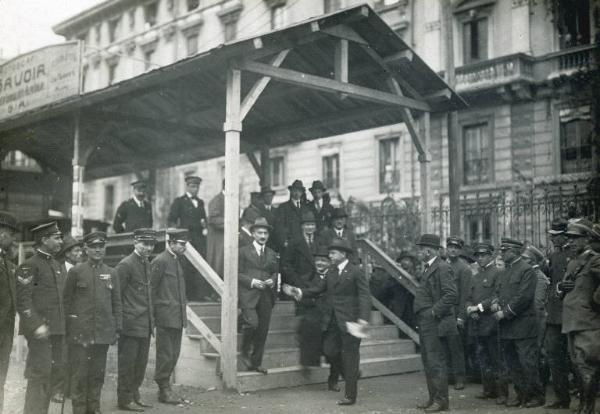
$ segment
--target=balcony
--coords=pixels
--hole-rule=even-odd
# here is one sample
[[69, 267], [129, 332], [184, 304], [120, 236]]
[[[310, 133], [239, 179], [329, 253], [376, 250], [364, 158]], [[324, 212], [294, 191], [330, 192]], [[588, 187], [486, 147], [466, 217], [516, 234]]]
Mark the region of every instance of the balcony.
[[534, 81], [533, 70], [534, 58], [524, 54], [520, 53], [518, 54], [510, 55], [466, 65], [456, 69], [456, 88], [458, 92], [474, 92], [486, 89], [494, 89], [504, 85], [523, 81], [530, 83]]
[[556, 52], [537, 58], [534, 72], [536, 80], [541, 81], [552, 80], [561, 77], [568, 77], [598, 69], [598, 49], [596, 45], [584, 45], [563, 50]]

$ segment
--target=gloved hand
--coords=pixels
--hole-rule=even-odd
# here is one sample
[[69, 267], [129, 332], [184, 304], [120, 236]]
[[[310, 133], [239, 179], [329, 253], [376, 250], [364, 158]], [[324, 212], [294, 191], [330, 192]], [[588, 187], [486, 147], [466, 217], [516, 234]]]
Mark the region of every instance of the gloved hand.
[[558, 290], [564, 293], [568, 293], [573, 290], [575, 286], [575, 282], [570, 280], [566, 280], [558, 283], [557, 286]]
[[498, 321], [499, 321], [505, 318], [503, 311], [498, 311], [493, 314], [494, 318]]

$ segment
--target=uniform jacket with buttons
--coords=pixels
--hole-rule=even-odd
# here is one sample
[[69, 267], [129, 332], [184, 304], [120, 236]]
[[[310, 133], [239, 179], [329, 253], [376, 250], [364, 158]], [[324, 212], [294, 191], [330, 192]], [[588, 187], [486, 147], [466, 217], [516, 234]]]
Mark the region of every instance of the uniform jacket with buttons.
[[1, 331], [6, 326], [8, 330], [13, 327], [16, 309], [16, 278], [15, 274], [16, 270], [16, 266], [1, 253], [3, 253], [0, 249], [0, 334], [5, 335], [13, 335], [13, 331], [9, 333]]
[[468, 318], [468, 332], [470, 336], [487, 336], [495, 332], [497, 327], [497, 323], [489, 309], [492, 301], [495, 297], [499, 275], [501, 271], [496, 266], [493, 260], [488, 266], [479, 270], [478, 274], [472, 277], [470, 282], [466, 299], [465, 307], [470, 306], [476, 306], [481, 303], [484, 309], [484, 313], [479, 312], [479, 320]]
[[456, 285], [456, 280], [451, 266], [438, 256], [423, 274], [416, 292], [413, 305], [414, 312], [417, 316], [420, 312], [432, 312], [439, 322], [438, 327], [438, 335], [442, 337], [458, 334], [456, 323], [455, 310], [458, 295]]
[[157, 326], [161, 327], [181, 329], [186, 326], [186, 287], [180, 258], [179, 258], [167, 249], [154, 258], [151, 264], [151, 280], [155, 320]]
[[537, 277], [534, 269], [519, 257], [513, 262], [509, 264], [505, 264], [505, 269], [499, 277], [497, 295], [497, 299], [504, 316], [499, 325], [500, 330], [499, 334], [502, 338], [509, 339], [521, 339], [537, 337], [537, 316], [535, 306], [535, 297], [537, 282]]
[[150, 264], [147, 259], [143, 258], [134, 251], [119, 262], [116, 267], [120, 285], [123, 317], [123, 335], [138, 337], [148, 337], [154, 328], [154, 319], [152, 301]]
[[[167, 220], [170, 226], [180, 228], [189, 229], [190, 244], [201, 254], [206, 255], [206, 235], [204, 233], [207, 217], [203, 200], [199, 198], [196, 198], [198, 206], [194, 206], [192, 199], [186, 194], [174, 199], [171, 205]], [[202, 220], [205, 220], [205, 226], [202, 225]]]
[[63, 292], [66, 276], [62, 266], [52, 256], [38, 250], [35, 254], [18, 267], [16, 275], [17, 279], [17, 308], [20, 318], [20, 333], [29, 336], [39, 327], [43, 324], [47, 324], [51, 335], [65, 335], [65, 316], [63, 302]]
[[563, 278], [565, 274], [568, 262], [566, 253], [561, 249], [556, 249], [550, 256], [549, 260], [550, 274], [550, 282], [547, 308], [547, 324], [551, 324], [558, 325], [562, 324], [562, 309], [563, 305], [561, 299], [552, 293], [556, 291], [556, 286]]
[[88, 261], [77, 265], [70, 270], [67, 277], [64, 294], [65, 311], [67, 318], [66, 327], [67, 331], [66, 336], [68, 342], [86, 346], [90, 344], [111, 344], [116, 341], [118, 332], [122, 330], [122, 309], [119, 280], [116, 270], [101, 262], [97, 264]]
[[[275, 252], [267, 247], [264, 250], [264, 257], [260, 258], [253, 242], [243, 247], [239, 250], [238, 275], [238, 299], [240, 308], [255, 308], [260, 298], [263, 293], [273, 295], [274, 300], [274, 290], [277, 284], [278, 260]], [[251, 287], [253, 278], [262, 281], [269, 279], [273, 280], [272, 288], [267, 288], [263, 290]]]
[[131, 232], [139, 228], [152, 228], [153, 222], [151, 203], [145, 200], [143, 207], [139, 207], [134, 199], [132, 198], [123, 202], [118, 208], [114, 218], [113, 227], [116, 233]]
[[457, 304], [455, 309], [456, 317], [466, 321], [467, 317], [466, 312], [466, 301], [470, 282], [472, 277], [472, 273], [471, 269], [466, 262], [461, 258], [459, 257], [455, 260], [449, 262], [453, 270], [456, 281], [457, 293]]
[[595, 330], [600, 329], [600, 302], [594, 299], [594, 293], [600, 286], [600, 254], [587, 250], [576, 258], [570, 261], [566, 269], [565, 279], [574, 281], [575, 283], [573, 290], [566, 294], [563, 299], [562, 328], [563, 333], [587, 330]]

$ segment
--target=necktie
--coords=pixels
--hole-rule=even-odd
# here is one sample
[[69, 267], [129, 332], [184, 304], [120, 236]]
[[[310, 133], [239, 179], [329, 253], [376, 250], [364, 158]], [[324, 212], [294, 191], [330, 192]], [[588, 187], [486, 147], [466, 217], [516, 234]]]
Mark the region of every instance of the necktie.
[[300, 206], [300, 202], [298, 201], [296, 201], [296, 206], [299, 210]]

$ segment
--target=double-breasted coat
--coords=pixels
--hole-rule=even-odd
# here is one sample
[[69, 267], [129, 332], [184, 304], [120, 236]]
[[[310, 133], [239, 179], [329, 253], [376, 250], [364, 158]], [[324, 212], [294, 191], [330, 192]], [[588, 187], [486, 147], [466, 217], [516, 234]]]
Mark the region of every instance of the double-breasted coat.
[[16, 278], [15, 274], [16, 270], [16, 266], [4, 256], [0, 250], [0, 334], [13, 336], [15, 314], [16, 312]]
[[489, 310], [479, 314], [479, 319], [475, 321], [469, 317], [468, 321], [468, 334], [471, 336], [488, 336], [497, 331], [497, 323], [489, 309], [493, 300], [496, 296], [496, 292], [499, 275], [501, 271], [496, 266], [493, 261], [487, 266], [479, 270], [478, 274], [473, 276], [468, 287], [465, 306], [476, 306], [481, 303], [483, 308]]
[[143, 205], [141, 208], [132, 197], [122, 203], [121, 203], [116, 212], [113, 224], [113, 228], [116, 233], [131, 232], [139, 228], [152, 228], [153, 223], [152, 208], [151, 203], [147, 201], [143, 201]]
[[186, 288], [180, 258], [169, 251], [165, 250], [153, 259], [151, 266], [151, 283], [153, 296], [154, 314], [156, 326], [170, 328], [181, 329], [185, 326], [187, 321], [186, 312]]
[[471, 269], [463, 259], [459, 257], [456, 260], [449, 262], [453, 270], [456, 281], [457, 293], [456, 317], [466, 321], [467, 316], [466, 313], [466, 301], [470, 282], [472, 277], [472, 273]]
[[185, 194], [174, 199], [171, 205], [167, 221], [170, 227], [174, 227], [188, 229], [189, 231], [190, 242], [201, 255], [206, 256], [206, 237], [204, 233], [207, 217], [203, 200], [196, 197], [197, 203], [197, 208], [194, 204], [191, 197]]
[[270, 291], [274, 303], [275, 288], [277, 283], [278, 260], [275, 252], [267, 247], [265, 249], [264, 258], [260, 258], [252, 242], [239, 250], [239, 257], [238, 270], [239, 268], [238, 281], [239, 286], [238, 295], [239, 308], [255, 308], [263, 291], [258, 289], [252, 288], [252, 279], [257, 279], [263, 281], [270, 279], [274, 281]]
[[154, 321], [151, 286], [151, 271], [149, 261], [139, 255], [134, 251], [119, 262], [116, 267], [120, 285], [123, 316], [123, 334], [127, 336], [146, 338], [150, 336], [154, 328]]
[[549, 264], [550, 282], [548, 300], [546, 308], [547, 312], [546, 324], [558, 325], [562, 325], [562, 311], [563, 305], [561, 299], [556, 295], [552, 293], [555, 292], [557, 284], [563, 280], [567, 267], [568, 260], [565, 251], [559, 248], [556, 248], [549, 257]]
[[569, 333], [579, 331], [592, 330], [596, 330], [600, 329], [600, 302], [594, 294], [600, 287], [600, 254], [589, 250], [588, 250], [569, 262], [565, 275], [565, 279], [574, 281], [575, 283], [573, 290], [566, 294], [563, 299], [562, 328], [562, 333]]

